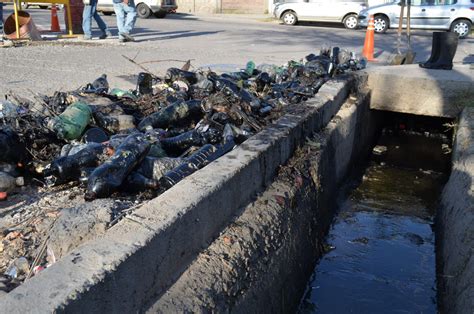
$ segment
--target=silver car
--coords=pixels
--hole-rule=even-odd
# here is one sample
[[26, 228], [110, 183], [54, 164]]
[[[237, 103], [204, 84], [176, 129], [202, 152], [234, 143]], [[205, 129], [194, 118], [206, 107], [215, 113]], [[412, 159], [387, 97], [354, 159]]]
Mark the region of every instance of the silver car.
[[[448, 30], [458, 33], [460, 38], [464, 38], [469, 35], [474, 19], [474, 0], [412, 0], [411, 13], [411, 28], [426, 29]], [[399, 24], [400, 10], [400, 2], [371, 7], [359, 13], [359, 24], [362, 26], [367, 26], [370, 15], [374, 15], [375, 28], [375, 32], [380, 33], [384, 33], [390, 28], [397, 28]], [[403, 27], [406, 27], [406, 17], [403, 23]]]
[[274, 15], [276, 19], [281, 19], [284, 24], [290, 25], [294, 25], [299, 21], [339, 22], [344, 24], [345, 27], [352, 30], [358, 26], [358, 12], [366, 8], [365, 0], [348, 1], [336, 0], [288, 0], [290, 1], [281, 2], [276, 4], [274, 10]]

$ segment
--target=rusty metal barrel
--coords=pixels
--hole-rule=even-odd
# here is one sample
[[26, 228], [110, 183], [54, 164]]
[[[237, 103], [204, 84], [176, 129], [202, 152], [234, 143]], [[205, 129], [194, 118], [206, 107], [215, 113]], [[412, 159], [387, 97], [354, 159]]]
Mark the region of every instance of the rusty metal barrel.
[[[41, 36], [34, 23], [32, 18], [28, 12], [19, 10], [18, 13], [18, 17], [19, 31], [20, 35], [19, 38], [24, 39], [38, 40], [42, 40]], [[15, 14], [10, 14], [5, 21], [4, 26], [4, 36], [9, 39], [17, 39], [17, 35], [15, 23]]]

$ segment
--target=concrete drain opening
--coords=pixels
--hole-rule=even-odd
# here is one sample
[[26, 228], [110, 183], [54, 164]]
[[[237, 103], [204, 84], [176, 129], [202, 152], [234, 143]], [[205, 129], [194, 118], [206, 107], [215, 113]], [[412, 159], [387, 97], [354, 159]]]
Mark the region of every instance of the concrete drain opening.
[[450, 173], [453, 125], [453, 120], [384, 112], [377, 117], [383, 125], [377, 141], [368, 159], [358, 171], [354, 171], [338, 193], [336, 200], [336, 213], [324, 245], [325, 253], [316, 266], [299, 309], [301, 313], [313, 312], [328, 313], [411, 312], [436, 313], [438, 309], [436, 298], [435, 226], [434, 220], [440, 199], [440, 193]]

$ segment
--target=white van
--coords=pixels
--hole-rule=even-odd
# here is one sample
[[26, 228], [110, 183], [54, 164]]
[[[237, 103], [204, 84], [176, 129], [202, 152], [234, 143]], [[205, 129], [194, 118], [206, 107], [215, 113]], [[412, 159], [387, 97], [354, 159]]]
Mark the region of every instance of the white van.
[[[138, 17], [143, 18], [148, 18], [153, 14], [159, 18], [163, 18], [171, 11], [177, 10], [176, 0], [135, 0], [135, 3]], [[98, 0], [98, 4], [97, 11], [101, 12], [105, 15], [110, 15], [114, 13], [113, 4], [113, 0]]]

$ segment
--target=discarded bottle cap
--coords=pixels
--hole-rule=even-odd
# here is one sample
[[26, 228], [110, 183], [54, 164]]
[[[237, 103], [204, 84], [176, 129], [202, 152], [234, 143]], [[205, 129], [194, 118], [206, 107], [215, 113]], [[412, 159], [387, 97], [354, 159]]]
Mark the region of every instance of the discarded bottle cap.
[[88, 130], [84, 134], [83, 138], [84, 142], [89, 143], [93, 142], [96, 143], [101, 143], [106, 142], [109, 138], [107, 134], [102, 129], [98, 128], [92, 128]]

